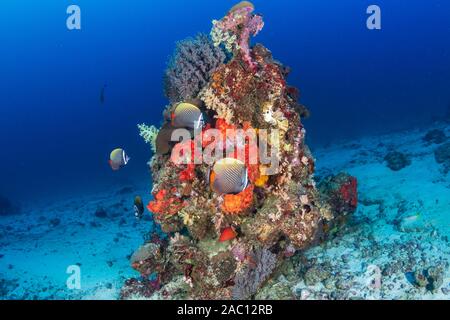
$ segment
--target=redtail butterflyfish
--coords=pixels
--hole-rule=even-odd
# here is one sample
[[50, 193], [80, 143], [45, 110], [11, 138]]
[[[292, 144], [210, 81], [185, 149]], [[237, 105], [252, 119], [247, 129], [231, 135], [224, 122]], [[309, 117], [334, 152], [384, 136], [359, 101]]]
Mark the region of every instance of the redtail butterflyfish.
[[209, 183], [212, 190], [220, 194], [237, 194], [242, 192], [248, 185], [248, 173], [247, 169], [245, 165], [242, 161], [236, 159], [230, 158], [225, 158], [217, 161], [210, 172], [209, 177]]
[[204, 124], [204, 117], [202, 112], [199, 107], [192, 103], [187, 102], [179, 103], [172, 114], [172, 125], [176, 128], [184, 128], [193, 129], [202, 128]]
[[125, 166], [126, 166], [130, 159], [124, 150], [120, 148], [117, 148], [111, 152], [110, 157], [109, 164], [114, 171], [116, 171]]

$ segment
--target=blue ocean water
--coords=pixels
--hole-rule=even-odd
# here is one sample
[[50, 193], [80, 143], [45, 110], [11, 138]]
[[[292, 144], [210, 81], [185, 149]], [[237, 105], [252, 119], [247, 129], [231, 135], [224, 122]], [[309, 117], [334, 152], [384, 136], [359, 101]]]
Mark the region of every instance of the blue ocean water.
[[[173, 51], [175, 42], [200, 32], [209, 33], [212, 18], [219, 19], [234, 2], [226, 0], [104, 1], [59, 1], [5, 0], [0, 3], [0, 119], [1, 170], [0, 193], [21, 200], [92, 188], [139, 178], [148, 173], [145, 164], [150, 156], [150, 151], [137, 134], [136, 123], [159, 124], [162, 111], [167, 102], [162, 92], [162, 78], [167, 59]], [[450, 26], [448, 1], [337, 1], [289, 0], [271, 1], [255, 0], [256, 10], [264, 15], [266, 27], [254, 41], [264, 43], [280, 61], [292, 68], [290, 82], [301, 89], [303, 103], [311, 109], [312, 117], [305, 122], [312, 146], [328, 143], [340, 138], [352, 138], [375, 132], [422, 125], [445, 113], [450, 103]], [[133, 158], [127, 170], [113, 175], [106, 163], [109, 150], [122, 145]], [[69, 31], [66, 27], [66, 8], [71, 4], [79, 4], [82, 14], [82, 29]], [[382, 9], [382, 30], [366, 29], [366, 7], [376, 3]], [[101, 105], [100, 92], [105, 85], [105, 101]]]

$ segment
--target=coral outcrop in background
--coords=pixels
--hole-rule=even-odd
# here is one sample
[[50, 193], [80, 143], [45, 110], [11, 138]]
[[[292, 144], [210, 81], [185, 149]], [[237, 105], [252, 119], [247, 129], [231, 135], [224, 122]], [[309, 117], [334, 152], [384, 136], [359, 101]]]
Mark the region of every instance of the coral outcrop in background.
[[[315, 161], [305, 141], [305, 130], [300, 119], [309, 113], [299, 102], [298, 90], [286, 84], [289, 69], [273, 58], [271, 52], [261, 44], [250, 47], [250, 38], [260, 32], [264, 24], [261, 16], [254, 13], [254, 6], [248, 2], [242, 2], [231, 9], [222, 20], [213, 22], [212, 42], [205, 35], [179, 43], [173, 60], [166, 73], [166, 94], [171, 104], [164, 113], [164, 123], [156, 140], [156, 153], [151, 162], [154, 200], [147, 205], [155, 220], [168, 235], [167, 241], [153, 236], [131, 257], [131, 266], [141, 274], [141, 278], [128, 280], [122, 291], [122, 298], [199, 299], [247, 299], [253, 297], [283, 262], [300, 250], [304, 250], [322, 241], [344, 222], [357, 206], [357, 180], [345, 174], [327, 178], [317, 188], [314, 179]], [[194, 104], [205, 114], [206, 124], [187, 144], [193, 148], [196, 144], [205, 149], [212, 141], [208, 140], [208, 129], [216, 129], [221, 132], [232, 129], [276, 130], [280, 133], [276, 155], [280, 169], [274, 174], [269, 174], [267, 166], [259, 162], [255, 164], [247, 159], [259, 152], [246, 141], [241, 147], [245, 150], [249, 184], [238, 194], [219, 194], [213, 191], [209, 182], [211, 166], [205, 163], [180, 164], [172, 160], [180, 156], [176, 151], [181, 143], [166, 144], [158, 149], [158, 143], [171, 132], [171, 121], [176, 108], [185, 101]], [[268, 141], [269, 147], [275, 149], [274, 141]], [[230, 58], [226, 60], [224, 50], [228, 51]]]

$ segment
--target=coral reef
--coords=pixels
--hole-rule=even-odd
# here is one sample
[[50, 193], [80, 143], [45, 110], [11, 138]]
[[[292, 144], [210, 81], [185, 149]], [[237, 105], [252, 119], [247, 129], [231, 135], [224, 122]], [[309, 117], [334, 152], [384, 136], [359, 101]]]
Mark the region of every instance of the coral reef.
[[256, 293], [258, 289], [271, 275], [277, 264], [277, 256], [264, 247], [251, 254], [252, 264], [247, 264], [240, 273], [236, 274], [235, 282], [232, 293], [233, 299], [247, 299]]
[[[260, 288], [270, 280], [284, 262], [298, 251], [307, 249], [323, 241], [357, 209], [357, 180], [346, 174], [329, 177], [317, 188], [314, 179], [315, 161], [305, 141], [305, 132], [301, 119], [309, 113], [299, 102], [298, 90], [286, 84], [289, 69], [273, 59], [271, 52], [260, 44], [250, 47], [250, 37], [257, 34], [263, 27], [262, 17], [253, 13], [255, 8], [247, 1], [234, 6], [222, 20], [213, 22], [212, 38], [218, 48], [222, 43], [233, 55], [226, 64], [219, 53], [198, 78], [192, 74], [206, 60], [200, 52], [205, 45], [206, 39], [202, 37], [178, 45], [177, 53], [166, 77], [166, 92], [172, 103], [165, 111], [163, 128], [173, 130], [175, 109], [184, 101], [195, 105], [205, 114], [206, 124], [198, 130], [186, 130], [189, 139], [177, 142], [172, 146], [166, 143], [165, 152], [155, 154], [151, 162], [154, 199], [147, 205], [154, 219], [168, 236], [168, 241], [153, 239], [139, 248], [131, 258], [131, 264], [145, 280], [129, 280], [123, 290], [122, 298], [135, 298], [141, 294], [146, 297], [169, 299], [177, 298], [202, 299], [246, 299], [256, 297]], [[204, 154], [213, 149], [236, 161], [241, 156], [246, 168], [245, 185], [238, 194], [221, 194], [214, 191], [210, 184], [212, 164], [204, 160]], [[156, 277], [159, 289], [155, 290], [155, 283], [146, 281], [151, 277]], [[238, 132], [246, 132], [242, 140]], [[187, 74], [193, 82], [186, 81]], [[158, 136], [165, 139], [166, 133]]]
[[121, 291], [120, 296], [120, 300], [132, 300], [147, 299], [151, 298], [155, 291], [157, 291], [159, 288], [157, 281], [153, 281], [145, 278], [139, 279], [135, 279], [133, 278], [126, 281]]
[[387, 163], [387, 165], [391, 170], [395, 171], [399, 171], [404, 168], [410, 165], [411, 165], [411, 161], [407, 155], [403, 153], [396, 151], [392, 151], [387, 154], [384, 159]]
[[358, 203], [357, 184], [357, 179], [345, 173], [341, 173], [336, 176], [328, 176], [319, 183], [318, 188], [320, 192], [322, 201], [324, 201], [329, 207], [327, 213], [329, 214], [323, 217], [326, 219], [323, 219], [324, 229], [329, 236], [339, 231], [339, 227], [345, 223], [349, 217], [349, 215], [355, 211]]
[[225, 17], [219, 21], [215, 20], [213, 22], [214, 27], [210, 33], [216, 47], [223, 43], [226, 49], [230, 52], [241, 55], [241, 59], [248, 64], [249, 67], [256, 68], [256, 64], [252, 61], [250, 46], [250, 37], [255, 36], [262, 30], [264, 23], [261, 16], [253, 14], [254, 7], [250, 2], [244, 1], [231, 9]]
[[420, 288], [424, 288], [429, 291], [435, 292], [442, 286], [444, 278], [443, 275], [444, 271], [442, 267], [429, 267], [428, 269], [422, 270], [416, 270], [413, 275], [413, 281], [414, 285]]
[[226, 56], [222, 49], [214, 46], [210, 39], [205, 34], [199, 34], [196, 38], [191, 38], [178, 42], [175, 53], [169, 62], [164, 78], [165, 86], [165, 96], [173, 103], [189, 99], [195, 98], [200, 91], [209, 81], [212, 72], [225, 61]]
[[444, 131], [439, 129], [435, 129], [428, 131], [426, 135], [423, 138], [424, 141], [428, 144], [440, 144], [444, 143], [447, 139], [447, 137]]
[[3, 276], [5, 275], [0, 275], [0, 300], [4, 300], [8, 298], [8, 296], [9, 292], [13, 291], [18, 286], [17, 282], [19, 281], [15, 280], [8, 280]]

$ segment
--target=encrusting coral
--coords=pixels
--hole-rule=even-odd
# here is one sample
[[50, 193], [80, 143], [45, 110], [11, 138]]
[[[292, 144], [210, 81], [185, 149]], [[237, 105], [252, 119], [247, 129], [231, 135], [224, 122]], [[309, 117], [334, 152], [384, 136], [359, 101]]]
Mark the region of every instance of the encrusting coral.
[[255, 36], [262, 30], [264, 23], [261, 16], [253, 14], [254, 6], [250, 2], [244, 1], [233, 7], [225, 17], [221, 21], [214, 20], [213, 23], [214, 26], [211, 32], [211, 36], [216, 47], [223, 43], [227, 50], [235, 54], [240, 54], [243, 61], [248, 63], [249, 67], [254, 68], [256, 66], [252, 60], [249, 45], [250, 37]]
[[[245, 1], [232, 8], [222, 20], [214, 22], [212, 37], [217, 49], [224, 45], [233, 55], [226, 63], [220, 53], [205, 74], [211, 71], [211, 76], [198, 81], [194, 73], [195, 82], [190, 84], [177, 76], [182, 75], [183, 79], [196, 71], [175, 57], [166, 82], [166, 90], [172, 103], [165, 112], [163, 128], [172, 132], [174, 110], [180, 102], [185, 101], [199, 107], [204, 114], [205, 123], [198, 123], [200, 128], [189, 133], [189, 140], [175, 143], [170, 152], [156, 153], [151, 162], [154, 200], [147, 205], [154, 219], [169, 236], [168, 242], [155, 239], [141, 247], [133, 256], [130, 263], [144, 278], [127, 281], [122, 294], [123, 298], [135, 297], [141, 293], [146, 297], [170, 299], [245, 299], [254, 297], [282, 263], [297, 252], [326, 240], [332, 229], [336, 229], [357, 209], [357, 180], [345, 174], [325, 179], [317, 189], [314, 179], [315, 162], [305, 142], [305, 130], [300, 119], [309, 113], [298, 101], [298, 91], [285, 82], [290, 70], [273, 59], [271, 52], [260, 44], [250, 47], [250, 36], [257, 34], [264, 25], [261, 16], [255, 14], [253, 5]], [[203, 152], [214, 147], [233, 159], [244, 153], [247, 173], [243, 191], [236, 194], [221, 194], [213, 191], [210, 182], [212, 164], [202, 160]], [[200, 55], [192, 53], [192, 43], [178, 48], [177, 57], [191, 56], [187, 61], [192, 67], [199, 64]], [[258, 133], [257, 146], [251, 143], [251, 136], [238, 143], [238, 130]], [[277, 171], [271, 173], [271, 165], [262, 162], [265, 151], [279, 164]], [[262, 134], [265, 130], [279, 133], [276, 137]], [[226, 138], [213, 138], [216, 133], [226, 133]], [[180, 88], [192, 84], [192, 89]], [[206, 43], [205, 37], [196, 42]]]

